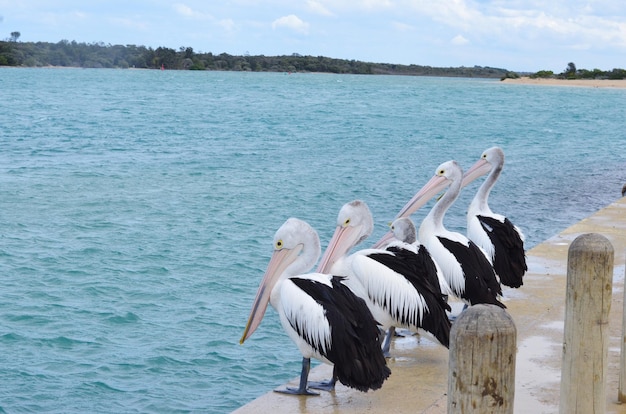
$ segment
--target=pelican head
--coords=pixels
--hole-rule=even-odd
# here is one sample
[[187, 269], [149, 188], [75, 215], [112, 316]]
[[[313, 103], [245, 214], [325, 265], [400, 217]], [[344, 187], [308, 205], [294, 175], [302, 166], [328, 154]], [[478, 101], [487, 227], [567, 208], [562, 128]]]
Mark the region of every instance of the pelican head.
[[472, 182], [476, 179], [488, 173], [493, 169], [502, 169], [504, 162], [504, 152], [500, 147], [494, 146], [484, 151], [478, 161], [468, 169], [464, 175], [462, 185], [464, 187]]
[[370, 236], [373, 230], [373, 220], [371, 212], [365, 201], [355, 200], [344, 205], [341, 209], [338, 215], [336, 229], [321, 260], [317, 270], [321, 273], [330, 273], [330, 271], [337, 260], [347, 254], [350, 249], [357, 245]]
[[397, 219], [392, 222], [390, 228], [392, 233], [396, 239], [409, 244], [415, 243], [417, 240], [416, 229], [414, 224], [409, 217], [402, 217]]
[[424, 205], [436, 195], [451, 184], [453, 177], [454, 171], [461, 170], [456, 161], [447, 161], [439, 166], [436, 170], [435, 174], [409, 201], [401, 210], [398, 214], [396, 218], [408, 217]]
[[239, 343], [242, 343], [251, 336], [261, 323], [269, 302], [272, 290], [281, 279], [289, 276], [306, 272], [314, 265], [321, 252], [320, 242], [317, 233], [307, 222], [294, 218], [289, 218], [275, 233], [273, 241], [274, 250], [266, 271], [258, 289], [245, 330]]

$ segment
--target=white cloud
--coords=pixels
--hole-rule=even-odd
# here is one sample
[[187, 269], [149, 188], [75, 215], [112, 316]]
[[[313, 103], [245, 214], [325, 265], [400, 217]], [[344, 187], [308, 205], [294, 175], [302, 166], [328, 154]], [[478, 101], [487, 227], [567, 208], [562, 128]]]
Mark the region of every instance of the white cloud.
[[320, 15], [327, 16], [331, 16], [329, 17], [336, 16], [330, 10], [321, 3], [319, 1], [313, 0], [308, 0], [307, 3], [308, 8], [314, 13]]
[[297, 32], [306, 34], [309, 28], [309, 24], [303, 21], [295, 15], [291, 14], [291, 15], [284, 16], [277, 19], [272, 23], [272, 28], [274, 29], [283, 27], [288, 28]]
[[411, 25], [405, 23], [399, 22], [394, 22], [396, 21], [392, 22], [392, 26], [396, 31], [403, 32], [407, 32], [415, 30], [415, 27]]
[[458, 35], [453, 38], [452, 38], [450, 42], [452, 45], [459, 46], [463, 46], [469, 43], [469, 40], [463, 36], [462, 35]]
[[389, 8], [393, 6], [393, 2], [390, 0], [362, 0], [358, 2], [358, 3], [368, 9], [374, 9]]
[[[494, 39], [502, 44], [543, 39], [541, 44], [549, 44], [552, 40], [562, 48], [569, 47], [578, 49], [589, 48], [602, 48], [609, 44], [616, 47], [626, 48], [626, 22], [618, 15], [606, 15], [605, 10], [615, 8], [615, 2], [604, 0], [592, 2], [573, 0], [569, 2], [558, 0], [552, 3], [541, 1], [519, 1], [513, 0], [501, 1], [443, 0], [436, 2], [424, 0], [406, 0], [406, 4], [411, 6], [410, 16], [414, 18], [427, 18], [444, 28], [456, 30], [472, 35], [475, 40], [484, 44], [493, 43]], [[463, 43], [465, 38], [454, 38], [453, 44]]]
[[99, 15], [86, 13], [87, 12], [75, 11], [47, 12], [48, 11], [36, 14], [32, 18], [33, 20], [37, 20], [41, 25], [46, 26], [50, 25], [51, 27], [74, 26], [74, 25], [79, 26], [83, 23], [98, 20]]
[[484, 22], [485, 18], [481, 11], [471, 7], [465, 0], [448, 0], [433, 2], [420, 0], [413, 3], [421, 14], [428, 16], [439, 22], [447, 25], [453, 27], [461, 28], [465, 30], [478, 25]]
[[80, 11], [75, 11], [70, 15], [80, 20], [86, 19], [88, 16], [88, 14]]
[[204, 13], [193, 9], [185, 4], [179, 3], [175, 3], [173, 6], [174, 10], [180, 15], [189, 18], [203, 20], [212, 20], [213, 16], [207, 13]]
[[[390, 0], [309, 0], [307, 4], [311, 7], [311, 3], [316, 3], [315, 7], [323, 8], [333, 15], [337, 15], [335, 11], [339, 10], [346, 13], [351, 13], [357, 11], [377, 11], [387, 9], [391, 9], [395, 7], [394, 2]], [[404, 5], [399, 5], [399, 7], [404, 7]]]
[[173, 7], [177, 13], [184, 16], [191, 17], [193, 14], [193, 10], [188, 6], [183, 4], [177, 3], [173, 5]]
[[234, 21], [231, 19], [223, 19], [219, 21], [218, 24], [220, 26], [226, 30], [230, 31], [234, 30], [236, 26]]
[[112, 18], [110, 21], [114, 24], [128, 29], [147, 30], [149, 26], [146, 22], [140, 21], [136, 19], [126, 18]]

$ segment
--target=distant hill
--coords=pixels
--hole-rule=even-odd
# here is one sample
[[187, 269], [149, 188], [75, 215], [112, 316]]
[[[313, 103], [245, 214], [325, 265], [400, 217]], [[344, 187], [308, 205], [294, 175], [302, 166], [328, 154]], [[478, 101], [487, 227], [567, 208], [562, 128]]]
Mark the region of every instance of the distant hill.
[[7, 66], [38, 67], [53, 66], [91, 68], [129, 68], [194, 70], [273, 72], [321, 72], [345, 74], [377, 74], [427, 76], [497, 78], [508, 77], [513, 73], [505, 69], [479, 66], [469, 67], [438, 67], [366, 62], [331, 58], [322, 56], [305, 56], [297, 54], [278, 56], [251, 55], [237, 56], [224, 53], [217, 55], [210, 53], [197, 53], [190, 47], [182, 47], [178, 50], [162, 47], [154, 49], [143, 46], [129, 45], [115, 45], [100, 43], [80, 43], [64, 40], [57, 43], [39, 42], [19, 42], [15, 40], [0, 41], [0, 65]]

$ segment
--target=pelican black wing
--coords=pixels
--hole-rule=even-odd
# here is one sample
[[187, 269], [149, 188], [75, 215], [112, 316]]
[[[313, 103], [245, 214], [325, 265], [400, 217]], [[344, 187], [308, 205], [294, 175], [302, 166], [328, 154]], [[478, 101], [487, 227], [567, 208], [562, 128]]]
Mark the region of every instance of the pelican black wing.
[[494, 246], [494, 261], [493, 266], [496, 273], [500, 278], [502, 284], [513, 288], [517, 288], [523, 285], [523, 277], [527, 269], [526, 259], [523, 242], [519, 234], [516, 230], [512, 222], [507, 218], [503, 222], [493, 217], [478, 215], [478, 219]]

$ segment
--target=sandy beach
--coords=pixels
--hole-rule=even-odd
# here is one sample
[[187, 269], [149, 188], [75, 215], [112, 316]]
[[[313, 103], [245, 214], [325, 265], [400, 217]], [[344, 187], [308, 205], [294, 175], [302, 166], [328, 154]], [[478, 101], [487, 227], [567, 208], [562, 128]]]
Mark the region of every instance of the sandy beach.
[[607, 80], [585, 79], [576, 79], [570, 80], [564, 79], [542, 78], [537, 78], [533, 79], [529, 77], [522, 77], [517, 79], [506, 79], [502, 81], [506, 83], [533, 85], [558, 86], [572, 86], [581, 87], [604, 88], [626, 88], [626, 79], [620, 80]]

